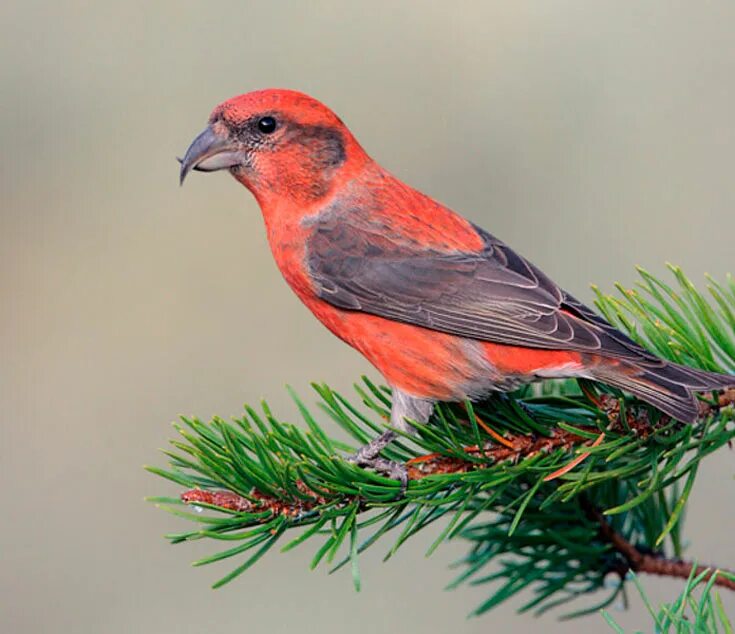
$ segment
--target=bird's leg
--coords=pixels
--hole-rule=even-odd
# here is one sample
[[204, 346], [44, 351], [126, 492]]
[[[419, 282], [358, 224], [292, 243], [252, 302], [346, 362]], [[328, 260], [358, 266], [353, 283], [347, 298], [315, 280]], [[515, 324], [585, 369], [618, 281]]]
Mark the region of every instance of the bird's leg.
[[[372, 468], [376, 471], [401, 482], [404, 489], [407, 485], [408, 477], [406, 466], [400, 463], [383, 458], [379, 454], [390, 443], [397, 438], [398, 434], [392, 430], [387, 430], [370, 442], [361, 447], [354, 455], [350, 457], [350, 461], [362, 467]], [[392, 399], [391, 417], [390, 422], [393, 427], [405, 432], [414, 433], [414, 428], [408, 423], [406, 419], [414, 420], [421, 423], [428, 422], [433, 410], [433, 402], [406, 394], [397, 388], [393, 388]]]
[[404, 490], [408, 482], [407, 468], [400, 463], [386, 459], [379, 455], [382, 450], [396, 438], [397, 434], [389, 429], [379, 436], [361, 447], [349, 460], [361, 467], [371, 468], [375, 471], [393, 479], [400, 481]]
[[360, 466], [373, 466], [372, 464], [378, 457], [381, 451], [390, 443], [397, 438], [397, 434], [391, 430], [387, 430], [371, 441], [360, 447], [356, 453], [350, 459]]

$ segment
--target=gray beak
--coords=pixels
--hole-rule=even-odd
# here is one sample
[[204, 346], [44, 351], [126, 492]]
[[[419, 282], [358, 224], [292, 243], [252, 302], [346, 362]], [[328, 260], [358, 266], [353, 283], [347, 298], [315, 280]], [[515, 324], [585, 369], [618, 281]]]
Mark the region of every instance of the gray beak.
[[219, 135], [209, 125], [203, 132], [196, 137], [187, 150], [183, 159], [178, 159], [181, 164], [180, 173], [180, 184], [183, 184], [186, 177], [191, 170], [207, 172], [215, 171], [232, 167], [241, 163], [244, 157], [233, 141], [226, 137]]

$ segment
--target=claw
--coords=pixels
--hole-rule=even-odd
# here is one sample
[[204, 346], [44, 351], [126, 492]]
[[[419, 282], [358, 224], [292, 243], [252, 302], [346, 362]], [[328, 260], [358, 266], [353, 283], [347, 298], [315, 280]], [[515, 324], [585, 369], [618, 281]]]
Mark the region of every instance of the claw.
[[408, 484], [408, 472], [406, 466], [400, 463], [382, 458], [379, 457], [375, 459], [374, 463], [370, 467], [377, 472], [390, 478], [399, 481], [401, 485], [401, 495], [405, 494]]
[[401, 483], [401, 496], [404, 495], [408, 485], [408, 472], [406, 466], [400, 463], [383, 458], [379, 456], [380, 452], [393, 440], [398, 436], [392, 431], [386, 431], [369, 443], [363, 446], [354, 454], [346, 460], [361, 467], [369, 468], [392, 479], [397, 480]]

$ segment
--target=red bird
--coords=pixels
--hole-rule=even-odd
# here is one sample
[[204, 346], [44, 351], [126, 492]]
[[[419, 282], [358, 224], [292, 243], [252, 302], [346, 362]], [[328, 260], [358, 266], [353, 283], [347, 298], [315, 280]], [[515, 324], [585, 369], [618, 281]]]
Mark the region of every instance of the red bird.
[[[412, 430], [407, 420], [427, 422], [436, 402], [478, 399], [495, 390], [506, 391], [535, 380], [554, 377], [585, 377], [625, 389], [680, 421], [693, 422], [699, 413], [694, 393], [734, 384], [734, 378], [670, 363], [652, 355], [553, 282], [545, 274], [498, 239], [441, 204], [401, 182], [370, 158], [339, 118], [319, 101], [298, 92], [272, 89], [253, 92], [230, 99], [215, 108], [204, 131], [192, 143], [181, 163], [181, 183], [190, 170], [211, 171], [226, 169], [255, 196], [263, 212], [269, 242], [278, 267], [295, 293], [327, 328], [366, 357], [381, 372], [393, 390], [391, 425], [402, 430]], [[405, 481], [405, 470], [378, 455], [396, 435], [390, 430], [356, 452], [354, 461]]]

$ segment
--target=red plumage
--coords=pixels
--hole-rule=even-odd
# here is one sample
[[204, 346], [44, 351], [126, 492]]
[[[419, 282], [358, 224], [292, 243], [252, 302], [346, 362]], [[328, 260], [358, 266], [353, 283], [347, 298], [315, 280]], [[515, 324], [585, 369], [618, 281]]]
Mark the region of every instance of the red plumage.
[[[191, 169], [210, 171], [225, 168], [254, 194], [262, 210], [273, 255], [287, 282], [309, 309], [336, 335], [365, 355], [394, 389], [393, 425], [410, 429], [404, 418], [428, 420], [434, 401], [477, 398], [493, 390], [505, 390], [539, 378], [569, 376], [596, 379], [626, 389], [682, 421], [693, 421], [698, 414], [694, 392], [732, 385], [733, 377], [704, 372], [666, 362], [646, 351], [555, 284], [537, 268], [493, 236], [437, 202], [399, 181], [371, 159], [336, 115], [315, 99], [294, 91], [266, 90], [235, 97], [214, 108], [207, 129], [193, 142], [182, 162], [181, 181]], [[357, 456], [362, 464], [375, 464], [382, 443], [374, 444]]]

